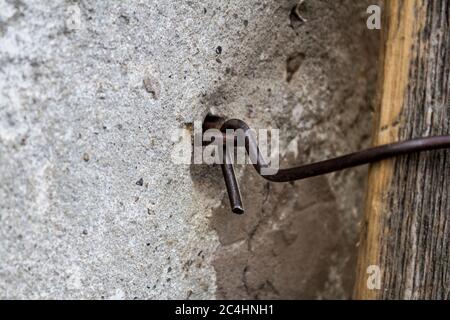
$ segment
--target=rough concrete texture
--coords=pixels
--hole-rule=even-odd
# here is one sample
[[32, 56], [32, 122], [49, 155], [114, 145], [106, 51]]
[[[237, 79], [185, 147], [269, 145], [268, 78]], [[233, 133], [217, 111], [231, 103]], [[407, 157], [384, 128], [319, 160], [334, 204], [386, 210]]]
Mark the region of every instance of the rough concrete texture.
[[[50, 1], [0, 0], [0, 298], [139, 298], [346, 298], [350, 295], [353, 278], [356, 239], [364, 185], [364, 168], [290, 184], [277, 185], [265, 183], [249, 168], [238, 168], [247, 212], [246, 216], [230, 215], [219, 168], [200, 165], [172, 165], [170, 156], [175, 142], [168, 137], [172, 129], [187, 127], [210, 111], [224, 116], [242, 118], [255, 128], [280, 127], [284, 165], [317, 160], [357, 149], [368, 144], [372, 95], [374, 89], [378, 32], [365, 29], [366, 9], [370, 1], [342, 1], [307, 0], [293, 12], [299, 0], [145, 1]], [[68, 29], [68, 6], [81, 8], [81, 29]]]

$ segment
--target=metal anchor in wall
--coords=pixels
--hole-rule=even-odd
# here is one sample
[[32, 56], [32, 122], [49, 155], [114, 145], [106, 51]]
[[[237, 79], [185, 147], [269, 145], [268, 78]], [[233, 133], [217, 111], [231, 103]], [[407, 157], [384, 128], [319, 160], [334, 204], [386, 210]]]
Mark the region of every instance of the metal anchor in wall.
[[[249, 134], [251, 129], [244, 121], [237, 119], [233, 119], [225, 121], [221, 118], [213, 116], [207, 116], [203, 125], [203, 131], [211, 128], [220, 129], [224, 137], [223, 142], [233, 139], [233, 147], [236, 141], [236, 137], [231, 137], [225, 134], [227, 129], [240, 130], [245, 133], [245, 148], [255, 161], [253, 166], [258, 173], [265, 179], [272, 182], [286, 182], [295, 181], [326, 174], [362, 165], [380, 161], [385, 159], [413, 153], [450, 148], [450, 135], [417, 138], [400, 142], [378, 146], [346, 155], [310, 164], [284, 169], [280, 169], [276, 174], [266, 175], [263, 173], [263, 169], [269, 166], [260, 152], [258, 144], [253, 134]], [[221, 166], [228, 194], [232, 212], [238, 214], [244, 214], [244, 208], [238, 182], [235, 173], [231, 157], [224, 143], [223, 158]]]

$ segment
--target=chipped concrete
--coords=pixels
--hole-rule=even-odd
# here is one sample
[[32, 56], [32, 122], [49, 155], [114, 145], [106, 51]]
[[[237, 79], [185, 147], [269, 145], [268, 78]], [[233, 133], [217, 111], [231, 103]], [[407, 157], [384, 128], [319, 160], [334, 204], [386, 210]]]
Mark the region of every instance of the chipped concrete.
[[[247, 168], [239, 168], [248, 215], [240, 217], [229, 215], [222, 179], [218, 167], [173, 165], [170, 157], [175, 142], [169, 137], [172, 130], [189, 126], [210, 111], [229, 117], [241, 117], [255, 127], [280, 127], [285, 164], [315, 160], [360, 148], [368, 143], [370, 115], [376, 68], [377, 32], [365, 29], [365, 11], [369, 1], [306, 1], [297, 7], [298, 0], [220, 1], [51, 1], [0, 0], [0, 203], [0, 298], [169, 299], [198, 298], [308, 298], [349, 297], [363, 184], [364, 168], [293, 184], [268, 185]], [[80, 26], [68, 25], [68, 8], [75, 5], [81, 12]]]

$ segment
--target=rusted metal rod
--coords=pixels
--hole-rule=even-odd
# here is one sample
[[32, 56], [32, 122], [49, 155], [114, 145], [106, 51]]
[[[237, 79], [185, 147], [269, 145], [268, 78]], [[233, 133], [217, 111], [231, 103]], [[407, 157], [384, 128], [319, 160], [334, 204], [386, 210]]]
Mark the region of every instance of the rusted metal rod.
[[[257, 159], [253, 166], [260, 175], [267, 180], [273, 182], [287, 182], [300, 180], [337, 171], [379, 161], [385, 159], [412, 153], [441, 149], [450, 148], [450, 135], [419, 138], [375, 147], [328, 160], [286, 169], [280, 169], [276, 174], [270, 175], [266, 175], [262, 174], [262, 168], [269, 168], [260, 152], [257, 142], [252, 134], [247, 134], [251, 129], [243, 120], [233, 119], [225, 122], [221, 125], [220, 130], [225, 133], [226, 129], [243, 130], [245, 134], [245, 147], [249, 155], [254, 155], [253, 159]], [[229, 197], [232, 210], [235, 213], [240, 214], [244, 213], [239, 187], [235, 174], [231, 158], [228, 151], [225, 149], [222, 169]], [[218, 125], [218, 119], [214, 119], [215, 123], [209, 123], [205, 124], [204, 128], [211, 128]]]

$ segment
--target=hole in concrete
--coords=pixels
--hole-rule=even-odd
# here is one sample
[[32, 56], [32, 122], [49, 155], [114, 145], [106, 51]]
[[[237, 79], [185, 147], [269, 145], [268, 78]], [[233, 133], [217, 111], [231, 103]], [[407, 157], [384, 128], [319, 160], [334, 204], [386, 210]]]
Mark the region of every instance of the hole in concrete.
[[219, 116], [213, 115], [212, 113], [208, 113], [204, 119], [202, 128], [203, 130], [203, 132], [209, 129], [215, 128], [216, 129], [220, 129], [221, 124], [223, 123], [225, 119]]
[[287, 82], [291, 82], [294, 76], [298, 71], [303, 63], [306, 57], [307, 56], [303, 53], [298, 53], [296, 54], [291, 56], [287, 59], [286, 66], [287, 77], [286, 78]]
[[[197, 192], [207, 199], [213, 199], [224, 190], [225, 190], [225, 186], [219, 165], [196, 164], [193, 162], [190, 166], [190, 174], [195, 192]], [[220, 128], [221, 123], [225, 120], [222, 117], [211, 114], [213, 113], [208, 113], [205, 117], [202, 124], [202, 133], [209, 129], [216, 128]]]

